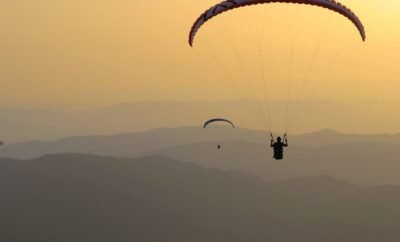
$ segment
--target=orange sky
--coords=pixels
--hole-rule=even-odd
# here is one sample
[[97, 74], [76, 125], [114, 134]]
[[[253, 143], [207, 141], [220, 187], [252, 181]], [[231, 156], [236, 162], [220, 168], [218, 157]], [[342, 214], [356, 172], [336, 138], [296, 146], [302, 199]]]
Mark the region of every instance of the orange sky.
[[[2, 104], [37, 105], [47, 106], [80, 105], [87, 103], [109, 104], [117, 102], [151, 100], [192, 100], [241, 98], [229, 84], [221, 71], [216, 68], [208, 68], [187, 44], [187, 35], [192, 23], [202, 11], [218, 1], [210, 0], [197, 1], [169, 0], [158, 1], [98, 0], [37, 0], [15, 0], [0, 2], [0, 79], [1, 83], [0, 100]], [[341, 16], [323, 9], [303, 6], [290, 7], [286, 5], [272, 6], [265, 9], [269, 22], [266, 26], [267, 33], [281, 33], [279, 38], [269, 38], [267, 43], [275, 47], [268, 52], [271, 56], [282, 55], [282, 60], [277, 62], [272, 71], [268, 69], [269, 79], [278, 81], [287, 79], [287, 51], [288, 44], [280, 38], [287, 39], [287, 32], [281, 31], [288, 23], [275, 21], [286, 18], [297, 27], [303, 16], [307, 16], [303, 33], [310, 35], [298, 37], [300, 43], [297, 47], [295, 72], [300, 76], [302, 65], [310, 55], [310, 50], [301, 46], [302, 41], [326, 34], [325, 27], [329, 25], [330, 30], [322, 44], [327, 50], [337, 40], [344, 53], [335, 67], [336, 72], [330, 73], [314, 98], [345, 102], [349, 102], [353, 99], [392, 99], [400, 102], [399, 94], [400, 90], [398, 60], [400, 53], [400, 2], [396, 0], [343, 0], [342, 2], [354, 10], [364, 23], [367, 33], [367, 42], [362, 44], [356, 31], [350, 22]], [[204, 42], [215, 39], [217, 19], [198, 35]], [[317, 76], [332, 57], [322, 51], [313, 72]], [[256, 12], [246, 10], [229, 15], [235, 23]], [[246, 37], [238, 37], [238, 43], [247, 41]], [[280, 84], [270, 88], [282, 91]], [[251, 60], [246, 63], [253, 66]], [[287, 13], [297, 13], [293, 16]]]

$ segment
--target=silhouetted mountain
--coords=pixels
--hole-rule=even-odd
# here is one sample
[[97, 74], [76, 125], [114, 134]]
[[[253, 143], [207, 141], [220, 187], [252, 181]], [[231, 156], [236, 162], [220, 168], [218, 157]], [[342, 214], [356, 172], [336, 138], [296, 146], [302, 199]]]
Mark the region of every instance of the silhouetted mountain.
[[[237, 128], [233, 129], [226, 127], [219, 126], [212, 130], [205, 130], [200, 127], [189, 127], [152, 130], [138, 133], [104, 136], [73, 137], [50, 142], [35, 141], [4, 146], [0, 150], [0, 155], [4, 157], [20, 158], [27, 159], [49, 154], [72, 152], [119, 157], [137, 157], [146, 154], [158, 154], [196, 163], [205, 167], [242, 171], [260, 176], [267, 180], [279, 180], [302, 176], [311, 176], [325, 174], [351, 181], [358, 184], [400, 184], [400, 178], [398, 160], [400, 160], [400, 135], [348, 135], [328, 130], [313, 133], [290, 137], [290, 147], [286, 150], [285, 161], [278, 162], [272, 159], [272, 151], [266, 141], [267, 136], [264, 132]], [[215, 149], [217, 142], [222, 144], [222, 150]]]
[[247, 172], [261, 177], [267, 180], [278, 180], [306, 176], [311, 176], [323, 174], [347, 180], [357, 184], [371, 185], [386, 184], [391, 184], [400, 185], [400, 144], [376, 143], [347, 143], [323, 146], [321, 147], [301, 147], [293, 145], [286, 149], [285, 155], [285, 159], [281, 161], [277, 161], [272, 158], [272, 149], [265, 144], [249, 143], [238, 141], [224, 142], [221, 150], [217, 150], [214, 143], [204, 143], [181, 146], [155, 151], [152, 154], [158, 154], [181, 160], [193, 162], [203, 167], [216, 168], [227, 170], [238, 170]]
[[[162, 129], [157, 129], [138, 133], [101, 136], [72, 137], [54, 141], [33, 141], [13, 144], [0, 148], [0, 155], [8, 157], [21, 158], [33, 158], [49, 154], [70, 152], [102, 155], [121, 156], [135, 156], [153, 150], [200, 142], [214, 141], [215, 136], [211, 135], [200, 126], [198, 127], [187, 127], [171, 129], [166, 128]], [[217, 136], [223, 139], [240, 139], [241, 137], [252, 140], [264, 140], [265, 136], [262, 132], [240, 129], [234, 130], [222, 127], [217, 130]]]
[[146, 241], [216, 241], [243, 242], [273, 241], [282, 242], [334, 241], [353, 242], [398, 241], [400, 237], [396, 224], [400, 210], [400, 187], [379, 187], [363, 188], [329, 177], [321, 176], [269, 183], [247, 176], [202, 168], [192, 164], [155, 156], [138, 159], [119, 159], [86, 155], [67, 154], [47, 156], [33, 160], [23, 161], [8, 159], [0, 159], [0, 222], [1, 228], [0, 241], [55, 241], [59, 242]]
[[[263, 144], [268, 143], [270, 138], [268, 134], [262, 131], [238, 128], [234, 129], [222, 126], [216, 128], [204, 130], [200, 125], [196, 127], [164, 128], [135, 133], [97, 136], [81, 136], [71, 137], [53, 141], [32, 141], [13, 144], [6, 146], [0, 148], [0, 156], [26, 159], [33, 158], [49, 154], [70, 152], [114, 156], [134, 156], [156, 150], [197, 143], [211, 142], [237, 140], [247, 142]], [[343, 134], [330, 130], [323, 130], [317, 132], [294, 136], [290, 136], [290, 144], [305, 147], [316, 147], [336, 144], [349, 143], [385, 143], [400, 144], [400, 135], [359, 135]]]
[[[200, 126], [203, 121], [213, 117], [228, 117], [241, 127], [255, 127], [262, 128], [256, 114], [248, 105], [247, 101], [217, 101], [215, 102], [145, 102], [116, 104], [106, 108], [83, 111], [59, 111], [34, 109], [0, 108], [0, 127], [1, 139], [8, 143], [18, 141], [58, 139], [63, 137], [89, 135], [97, 135], [144, 131], [145, 130], [163, 127]], [[327, 127], [346, 132], [368, 133], [391, 132], [397, 132], [399, 120], [393, 116], [391, 110], [397, 110], [397, 105], [389, 103], [385, 106], [390, 106], [386, 114], [377, 106], [361, 103], [347, 106], [336, 103], [320, 101], [313, 101], [304, 106], [295, 129], [296, 132], [308, 132], [323, 129]], [[275, 123], [284, 120], [285, 114], [286, 102], [276, 102], [271, 103]], [[375, 124], [381, 123], [385, 119], [385, 127]]]
[[291, 142], [297, 145], [308, 146], [316, 146], [314, 147], [323, 146], [336, 144], [349, 143], [385, 143], [400, 144], [400, 134], [375, 134], [371, 135], [349, 134], [340, 133], [331, 129], [325, 129], [320, 131], [319, 131], [291, 137]]

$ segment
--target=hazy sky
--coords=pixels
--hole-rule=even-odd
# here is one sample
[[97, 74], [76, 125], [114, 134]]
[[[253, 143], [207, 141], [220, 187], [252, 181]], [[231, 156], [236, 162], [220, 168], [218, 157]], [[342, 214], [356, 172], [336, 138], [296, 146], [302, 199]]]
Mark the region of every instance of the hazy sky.
[[[149, 1], [115, 0], [111, 1], [99, 0], [14, 0], [0, 2], [0, 100], [2, 104], [42, 105], [46, 106], [73, 103], [109, 103], [148, 100], [191, 100], [240, 98], [219, 69], [208, 67], [198, 55], [187, 45], [187, 34], [194, 20], [207, 8], [219, 0], [198, 0], [194, 1], [172, 0]], [[367, 33], [367, 42], [363, 45], [354, 26], [340, 15], [314, 7], [281, 5], [261, 8], [266, 17], [265, 34], [267, 62], [278, 56], [274, 66], [267, 69], [269, 79], [282, 83], [288, 76], [288, 33], [299, 36], [295, 54], [294, 79], [302, 76], [313, 49], [300, 46], [308, 40], [322, 37], [316, 44], [321, 46], [311, 75], [319, 76], [326, 72], [326, 80], [316, 94], [316, 98], [349, 102], [353, 97], [357, 99], [392, 99], [400, 101], [399, 67], [398, 60], [400, 53], [400, 2], [396, 0], [341, 0], [344, 4], [353, 9], [364, 23]], [[199, 33], [199, 45], [220, 38], [216, 31], [218, 19], [207, 25], [207, 29]], [[260, 16], [260, 12], [242, 11], [228, 15], [233, 24], [249, 20], [249, 16]], [[340, 52], [340, 60], [334, 64], [334, 71], [323, 71], [334, 55]], [[243, 43], [249, 39], [239, 32], [236, 40]], [[288, 31], [288, 23], [292, 27], [297, 31]], [[284, 86], [271, 87], [282, 91]], [[241, 52], [246, 52], [246, 48], [239, 47]], [[207, 55], [207, 50], [198, 50]], [[220, 24], [228, 20], [221, 18]], [[253, 66], [251, 60], [246, 65]], [[252, 56], [250, 49], [247, 56]]]

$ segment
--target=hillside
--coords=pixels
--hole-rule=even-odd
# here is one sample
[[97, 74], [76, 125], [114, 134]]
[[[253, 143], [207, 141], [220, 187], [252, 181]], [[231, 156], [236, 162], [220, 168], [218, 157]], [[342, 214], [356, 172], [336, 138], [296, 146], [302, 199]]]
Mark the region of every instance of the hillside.
[[195, 165], [155, 156], [138, 159], [120, 159], [83, 155], [66, 154], [48, 156], [28, 161], [0, 159], [0, 207], [1, 241], [69, 241], [85, 242], [126, 241], [228, 241], [249, 241], [253, 242], [264, 241], [295, 242], [318, 241], [369, 242], [382, 241], [396, 241], [400, 239], [400, 233], [395, 225], [400, 211], [400, 187], [375, 187], [365, 188], [324, 176], [312, 177], [279, 182], [267, 183], [253, 177], [202, 168]]

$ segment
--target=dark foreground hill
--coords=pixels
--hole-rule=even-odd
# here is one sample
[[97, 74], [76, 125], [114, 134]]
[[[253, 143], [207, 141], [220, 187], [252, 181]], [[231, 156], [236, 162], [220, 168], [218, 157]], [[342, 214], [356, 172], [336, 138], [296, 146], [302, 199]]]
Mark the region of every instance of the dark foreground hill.
[[0, 241], [20, 242], [27, 241], [87, 242], [118, 241], [159, 241], [184, 242], [188, 241], [249, 242], [268, 241], [287, 242], [331, 241], [354, 242], [400, 241], [400, 232], [397, 227], [400, 210], [400, 187], [386, 186], [363, 188], [333, 178], [322, 176], [268, 183], [246, 174], [232, 173], [198, 167], [194, 165], [156, 156], [138, 159], [117, 159], [113, 158], [71, 154], [48, 156], [28, 161], [0, 159]]

